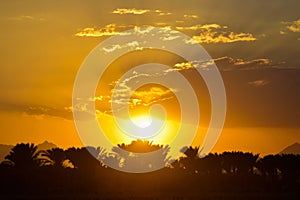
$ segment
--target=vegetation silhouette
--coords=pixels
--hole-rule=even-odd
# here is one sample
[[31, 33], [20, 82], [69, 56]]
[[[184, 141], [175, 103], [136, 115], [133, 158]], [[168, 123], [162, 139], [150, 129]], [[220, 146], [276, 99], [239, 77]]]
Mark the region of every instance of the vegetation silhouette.
[[46, 165], [51, 165], [56, 168], [64, 167], [64, 163], [67, 159], [66, 154], [64, 150], [60, 148], [51, 148], [53, 149], [46, 150], [41, 152], [41, 156], [44, 157], [43, 164]]
[[41, 165], [42, 161], [39, 157], [40, 153], [40, 152], [37, 151], [37, 147], [36, 145], [27, 143], [28, 144], [20, 143], [13, 147], [10, 152], [5, 158], [6, 160], [6, 164], [12, 165], [13, 166], [17, 168], [21, 168], [25, 169], [37, 167]]
[[114, 154], [110, 154], [110, 159], [117, 159], [111, 163], [113, 163], [121, 168], [126, 169], [148, 169], [155, 168], [153, 169], [165, 167], [169, 164], [171, 158], [168, 154], [170, 150], [170, 147], [161, 145], [155, 144], [146, 140], [137, 140], [132, 142], [129, 144], [120, 144], [112, 149]]
[[[13, 199], [21, 197], [29, 199], [131, 199], [252, 199], [300, 199], [300, 155], [268, 155], [263, 157], [247, 152], [227, 152], [210, 154], [204, 157], [200, 157], [202, 150], [198, 147], [184, 147], [181, 151], [184, 156], [174, 161], [168, 154], [170, 147], [152, 143], [148, 141], [138, 140], [127, 144], [120, 144], [113, 148], [111, 153], [100, 147], [89, 147], [62, 149], [58, 148], [42, 151], [37, 151], [37, 146], [33, 144], [17, 144], [5, 158], [6, 160], [0, 164], [0, 176], [1, 180], [0, 195], [1, 199]], [[112, 169], [105, 165], [106, 161], [115, 162], [120, 168], [133, 167], [153, 167], [161, 163], [165, 168], [149, 173], [134, 174], [122, 172]], [[138, 160], [140, 153], [159, 152], [158, 158], [154, 163], [147, 160]]]

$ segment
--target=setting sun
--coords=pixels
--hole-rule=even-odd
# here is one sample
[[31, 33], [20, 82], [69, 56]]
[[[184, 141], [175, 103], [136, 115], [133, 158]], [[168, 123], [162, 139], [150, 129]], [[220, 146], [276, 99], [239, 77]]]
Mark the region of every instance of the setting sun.
[[138, 116], [133, 118], [133, 122], [138, 126], [142, 128], [145, 128], [150, 126], [151, 124], [151, 120], [148, 116], [144, 115], [140, 115], [142, 116]]

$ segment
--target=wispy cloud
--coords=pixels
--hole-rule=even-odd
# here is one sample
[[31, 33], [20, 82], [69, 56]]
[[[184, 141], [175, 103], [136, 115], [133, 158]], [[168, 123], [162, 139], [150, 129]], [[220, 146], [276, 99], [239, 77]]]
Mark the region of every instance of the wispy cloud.
[[67, 119], [71, 119], [72, 115], [71, 110], [68, 110], [61, 106], [50, 106], [39, 104], [41, 105], [35, 104], [30, 104], [21, 102], [17, 103], [13, 103], [10, 101], [2, 101], [4, 100], [0, 101], [0, 109], [1, 111], [12, 112], [23, 113], [21, 114], [33, 116], [37, 118], [41, 119], [45, 117], [51, 117]]
[[103, 28], [96, 30], [98, 29], [92, 28], [85, 28], [79, 32], [75, 34], [75, 36], [82, 37], [94, 37], [111, 36], [120, 35], [124, 35], [128, 34], [121, 31], [118, 31], [117, 28], [123, 28], [124, 30], [124, 26], [121, 26], [117, 27], [116, 24], [108, 24]]
[[45, 20], [44, 18], [31, 16], [32, 15], [20, 15], [22, 16], [12, 17], [8, 18], [11, 20], [22, 21], [41, 21]]
[[156, 10], [153, 12], [158, 13], [159, 16], [165, 16], [172, 15], [172, 13], [170, 12], [164, 12], [160, 10]]
[[57, 117], [67, 119], [72, 119], [72, 115], [71, 111], [64, 108], [58, 108], [46, 106], [28, 106], [23, 113], [25, 114], [34, 116], [39, 118], [43, 118], [47, 116], [53, 117]]
[[165, 12], [161, 10], [156, 9], [156, 10], [145, 9], [129, 8], [118, 8], [112, 11], [113, 15], [114, 14], [126, 15], [124, 14], [142, 15], [148, 13], [153, 13], [158, 15], [159, 16], [167, 16], [173, 14], [170, 12]]
[[[130, 88], [131, 83], [138, 81], [140, 78], [147, 77], [147, 78], [157, 76], [164, 76], [164, 74], [158, 74], [138, 73], [134, 71], [131, 76], [121, 81], [115, 81], [110, 84], [113, 88], [110, 92], [110, 95], [104, 96], [99, 96], [94, 98], [90, 98], [89, 101], [94, 101], [101, 102], [101, 104], [110, 104], [112, 103], [122, 105], [127, 105], [131, 108], [142, 105], [143, 106], [149, 106], [155, 103], [160, 102], [166, 101], [173, 98], [173, 93], [176, 92], [176, 89], [167, 89], [159, 87], [154, 86], [146, 89], [133, 91], [131, 87]], [[112, 110], [102, 110], [102, 112], [110, 113]], [[116, 87], [114, 86], [119, 85]]]
[[221, 28], [221, 26], [217, 24], [206, 24], [202, 25], [198, 24], [197, 25], [189, 26], [177, 26], [176, 29], [179, 30], [183, 31], [186, 30], [194, 30], [192, 31], [207, 29], [205, 30], [213, 29], [211, 28], [217, 29]]
[[237, 65], [245, 65], [256, 64], [263, 65], [267, 65], [271, 64], [271, 60], [269, 59], [265, 59], [266, 58], [262, 59], [256, 59], [248, 61], [245, 61], [241, 59], [237, 59], [234, 64]]
[[130, 14], [139, 15], [144, 14], [150, 12], [150, 10], [148, 9], [144, 9], [128, 8], [118, 8], [115, 10], [111, 12], [114, 14], [122, 14], [120, 15], [126, 14]]
[[[161, 28], [168, 30], [172, 30], [172, 28], [176, 29], [180, 31], [196, 31], [201, 33], [192, 37], [191, 41], [184, 41], [187, 43], [229, 43], [238, 42], [253, 41], [258, 40], [252, 34], [248, 33], [237, 33], [226, 31], [228, 28], [228, 26], [222, 26], [216, 23], [210, 24], [205, 24], [201, 25], [199, 24], [191, 26], [177, 26], [175, 27], [167, 26], [163, 23], [160, 23]], [[97, 29], [90, 27], [85, 28], [75, 34], [75, 36], [82, 37], [98, 37], [109, 36], [124, 35], [128, 35], [131, 33], [123, 31], [134, 28], [135, 33], [140, 34], [145, 34], [150, 32], [154, 27], [149, 25], [150, 26], [144, 26], [142, 30], [140, 27], [130, 25], [123, 25], [109, 24], [102, 28]], [[174, 31], [174, 35], [172, 31], [166, 34], [165, 32], [165, 37], [159, 38], [163, 41], [167, 41], [174, 40], [180, 37]], [[103, 49], [107, 52], [111, 52], [118, 49], [125, 47], [126, 46], [119, 44], [114, 45], [114, 46]], [[132, 44], [128, 44], [126, 47], [130, 46]], [[161, 12], [156, 10], [155, 12]]]
[[258, 40], [252, 34], [248, 33], [233, 33], [235, 32], [223, 33], [225, 32], [220, 33], [216, 31], [213, 31], [210, 30], [202, 32], [198, 35], [193, 37], [194, 40], [200, 43], [225, 43], [242, 42], [246, 42]]
[[254, 81], [248, 82], [249, 85], [255, 87], [261, 87], [266, 85], [270, 82], [266, 80], [256, 80]]
[[197, 68], [201, 68], [203, 70], [208, 70], [208, 67], [214, 64], [214, 60], [212, 58], [211, 60], [201, 61], [197, 61], [197, 60], [189, 62], [185, 62], [177, 63], [171, 68], [164, 71], [164, 75], [165, 74], [176, 71], [188, 70]]
[[300, 32], [300, 19], [297, 20], [292, 22], [287, 22], [287, 24], [290, 24], [286, 26], [287, 29], [292, 32]]
[[224, 71], [239, 70], [253, 70], [271, 68], [280, 68], [280, 63], [276, 64], [273, 63], [272, 60], [265, 58], [256, 59], [245, 61], [247, 60], [239, 59], [235, 59], [225, 56], [227, 57], [223, 57], [214, 59], [215, 62], [220, 69], [220, 70]]
[[[177, 26], [176, 29], [182, 31], [200, 31], [199, 35], [196, 35], [191, 38], [199, 43], [225, 43], [242, 42], [246, 42], [258, 40], [250, 33], [237, 33], [230, 31], [227, 30], [229, 26], [222, 26], [218, 24], [214, 23], [212, 24], [205, 24], [203, 25], [199, 24], [191, 26]], [[186, 41], [189, 42], [193, 42], [191, 41]]]
[[132, 96], [135, 100], [137, 103], [137, 105], [141, 105], [148, 106], [152, 104], [168, 100], [173, 98], [173, 91], [170, 89], [165, 89], [158, 87], [151, 87], [149, 90], [137, 91], [134, 92]]
[[190, 18], [191, 19], [195, 19], [199, 18], [198, 15], [190, 15], [186, 14], [182, 17], [189, 19]]
[[[290, 33], [298, 33], [296, 34], [300, 33], [300, 19], [297, 20], [288, 22], [289, 21], [285, 21], [281, 22], [284, 26], [280, 31], [279, 34], [282, 35], [286, 35]], [[297, 39], [300, 40], [300, 38]]]
[[139, 45], [140, 45], [138, 41], [131, 41], [133, 42], [129, 42], [125, 44], [117, 44], [105, 47], [103, 47], [103, 51], [107, 53], [113, 52], [113, 51], [127, 47], [131, 47], [135, 50], [143, 50], [141, 49], [143, 48], [139, 49]]

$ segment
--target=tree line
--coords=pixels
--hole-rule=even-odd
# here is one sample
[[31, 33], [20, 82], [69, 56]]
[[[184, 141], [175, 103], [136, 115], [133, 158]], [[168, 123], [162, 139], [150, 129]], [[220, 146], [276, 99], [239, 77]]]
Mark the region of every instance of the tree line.
[[[145, 196], [154, 194], [160, 196], [174, 193], [175, 196], [186, 195], [208, 195], [249, 193], [274, 195], [275, 193], [292, 195], [288, 197], [299, 197], [300, 185], [300, 155], [269, 155], [261, 157], [257, 154], [236, 151], [210, 154], [202, 158], [200, 157], [201, 149], [197, 147], [186, 147], [181, 150], [184, 156], [174, 161], [168, 154], [170, 148], [166, 146], [153, 144], [148, 141], [137, 140], [129, 144], [120, 144], [110, 152], [100, 147], [87, 147], [77, 148], [73, 147], [65, 150], [60, 148], [38, 151], [37, 145], [21, 143], [13, 147], [0, 166], [1, 194], [8, 195], [14, 194], [35, 195], [48, 195], [59, 194], [63, 196], [88, 194], [102, 197], [109, 194], [122, 196], [132, 194]], [[121, 168], [131, 167], [138, 164], [142, 167], [152, 167], [158, 163], [150, 163], [146, 161], [136, 162], [138, 158], [138, 153], [152, 152], [160, 150], [159, 162], [166, 166], [162, 169], [154, 172], [143, 174], [128, 174], [110, 168], [103, 164], [108, 161]]]

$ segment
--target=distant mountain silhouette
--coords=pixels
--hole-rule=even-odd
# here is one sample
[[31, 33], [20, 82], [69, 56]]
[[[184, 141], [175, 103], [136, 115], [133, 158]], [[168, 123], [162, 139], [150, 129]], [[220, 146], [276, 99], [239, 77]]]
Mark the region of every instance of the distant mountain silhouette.
[[42, 150], [46, 150], [54, 148], [56, 148], [58, 147], [54, 144], [50, 142], [46, 141], [45, 141], [42, 143], [37, 145], [39, 151]]
[[289, 146], [282, 150], [279, 154], [300, 154], [300, 144], [296, 142], [296, 143], [293, 144]]
[[[5, 156], [9, 154], [10, 150], [15, 146], [13, 145], [0, 144], [0, 162], [2, 162], [3, 161]], [[58, 147], [56, 145], [50, 142], [46, 141], [43, 142], [43, 143], [36, 145], [38, 146], [38, 150], [46, 150]]]

